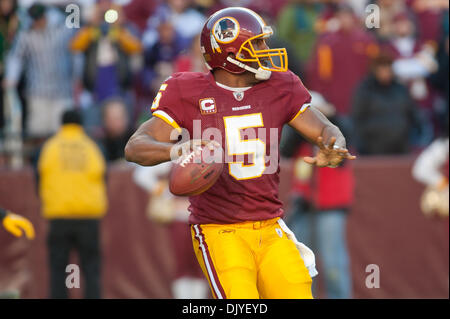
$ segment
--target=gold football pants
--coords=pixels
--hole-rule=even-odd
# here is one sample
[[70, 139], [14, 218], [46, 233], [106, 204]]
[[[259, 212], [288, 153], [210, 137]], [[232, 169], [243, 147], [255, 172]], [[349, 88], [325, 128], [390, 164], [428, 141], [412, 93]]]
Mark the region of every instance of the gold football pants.
[[297, 299], [312, 298], [311, 286], [312, 280], [300, 254], [295, 245], [286, 235], [277, 222], [278, 218], [254, 222], [247, 222], [232, 224], [197, 224], [191, 225], [191, 230], [195, 254], [204, 274], [208, 280], [214, 297], [220, 299], [224, 298], [233, 299], [286, 299], [290, 298]]

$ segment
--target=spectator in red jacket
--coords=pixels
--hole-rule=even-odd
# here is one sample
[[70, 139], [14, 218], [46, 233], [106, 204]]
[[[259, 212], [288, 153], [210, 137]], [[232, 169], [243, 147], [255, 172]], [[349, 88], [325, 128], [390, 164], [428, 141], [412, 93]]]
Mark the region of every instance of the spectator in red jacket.
[[150, 1], [146, 0], [133, 0], [126, 4], [123, 8], [125, 14], [128, 21], [132, 21], [139, 29], [142, 33], [145, 30], [147, 23], [148, 18], [153, 14], [156, 8], [162, 0], [154, 0]]
[[390, 40], [382, 45], [384, 51], [388, 52], [394, 58], [393, 71], [400, 81], [409, 86], [411, 94], [414, 99], [425, 107], [425, 100], [429, 95], [429, 90], [425, 78], [437, 69], [437, 63], [433, 57], [435, 52], [435, 47], [429, 43], [421, 41], [418, 35], [418, 31], [416, 27], [412, 16], [405, 11], [396, 15], [394, 19], [394, 31]]
[[413, 11], [418, 24], [420, 40], [423, 42], [432, 41], [436, 46], [439, 40], [442, 35], [441, 22], [444, 15], [448, 16], [449, 2], [448, 0], [406, 0], [407, 6], [411, 8]]
[[[352, 294], [351, 283], [351, 277], [349, 269], [349, 259], [346, 240], [346, 224], [348, 211], [353, 201], [354, 179], [351, 164], [346, 162], [338, 168], [314, 167], [303, 161], [303, 157], [312, 155], [316, 150], [308, 143], [304, 143], [299, 135], [291, 129], [286, 127], [282, 137], [281, 150], [283, 157], [294, 157], [294, 177], [291, 190], [293, 198], [293, 210], [289, 218], [291, 228], [299, 239], [308, 246], [314, 248], [322, 265], [326, 297], [334, 299], [351, 298]], [[325, 101], [321, 95], [311, 91], [312, 99], [312, 107], [317, 107], [335, 124], [339, 125], [340, 117], [332, 105]], [[348, 132], [342, 131], [347, 138]]]
[[338, 25], [338, 30], [333, 32], [326, 32], [319, 38], [312, 56], [307, 79], [307, 84], [310, 89], [319, 92], [331, 103], [335, 106], [338, 114], [343, 115], [348, 115], [350, 108], [350, 99], [353, 91], [357, 83], [367, 74], [370, 58], [378, 54], [378, 46], [370, 34], [362, 29], [350, 6], [339, 5], [335, 14]]
[[426, 78], [438, 69], [438, 65], [434, 57], [436, 48], [433, 40], [425, 42], [421, 40], [420, 33], [421, 30], [417, 28], [414, 17], [409, 12], [405, 11], [396, 15], [394, 19], [394, 27], [392, 36], [388, 42], [382, 44], [383, 51], [389, 52], [394, 59], [392, 67], [394, 74], [400, 82], [408, 87], [411, 96], [419, 107], [420, 116], [427, 121], [424, 133], [421, 140], [417, 144], [424, 146], [430, 143], [433, 138], [433, 114], [434, 94]]

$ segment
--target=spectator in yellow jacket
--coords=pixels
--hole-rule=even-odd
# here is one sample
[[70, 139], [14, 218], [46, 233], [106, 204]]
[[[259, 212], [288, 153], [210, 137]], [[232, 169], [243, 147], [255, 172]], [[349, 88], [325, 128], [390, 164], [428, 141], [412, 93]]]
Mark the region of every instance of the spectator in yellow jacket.
[[104, 215], [107, 209], [107, 199], [105, 181], [105, 161], [97, 145], [83, 131], [81, 115], [74, 110], [64, 112], [60, 130], [44, 144], [38, 162], [39, 195], [41, 199], [43, 217], [49, 220], [49, 231], [47, 241], [49, 253], [50, 277], [50, 298], [67, 298], [66, 275], [66, 268], [69, 262], [69, 256], [72, 249], [78, 252], [82, 271], [84, 275], [84, 298], [100, 298], [100, 220]]

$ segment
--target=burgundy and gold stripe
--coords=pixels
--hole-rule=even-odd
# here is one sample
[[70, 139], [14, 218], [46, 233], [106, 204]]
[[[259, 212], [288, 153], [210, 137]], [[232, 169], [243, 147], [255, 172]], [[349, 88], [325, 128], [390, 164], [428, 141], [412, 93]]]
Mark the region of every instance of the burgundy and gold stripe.
[[202, 253], [203, 262], [204, 262], [209, 282], [210, 282], [212, 289], [216, 299], [227, 299], [223, 288], [218, 278], [218, 275], [215, 269], [205, 238], [200, 225], [197, 224], [193, 226], [195, 232], [195, 236], [199, 244], [200, 249]]

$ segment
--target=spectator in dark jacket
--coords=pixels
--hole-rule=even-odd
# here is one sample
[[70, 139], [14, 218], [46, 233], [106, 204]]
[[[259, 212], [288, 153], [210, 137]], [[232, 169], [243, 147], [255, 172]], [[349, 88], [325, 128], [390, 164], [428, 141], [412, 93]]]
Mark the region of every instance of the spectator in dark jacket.
[[174, 72], [173, 67], [173, 63], [183, 49], [180, 40], [180, 36], [177, 32], [174, 27], [168, 20], [158, 25], [158, 41], [151, 46], [144, 49], [144, 58], [146, 70], [144, 82], [146, 83], [152, 92], [158, 91], [161, 84], [164, 80]]
[[395, 80], [392, 68], [392, 59], [389, 55], [383, 54], [373, 60], [371, 73], [360, 85], [356, 90], [353, 97], [352, 119], [354, 124], [354, 135], [357, 149], [360, 154], [370, 155], [381, 154], [404, 154], [409, 152], [410, 148], [410, 138], [416, 128], [419, 132], [421, 128], [421, 123], [416, 106], [409, 93], [407, 88]]

